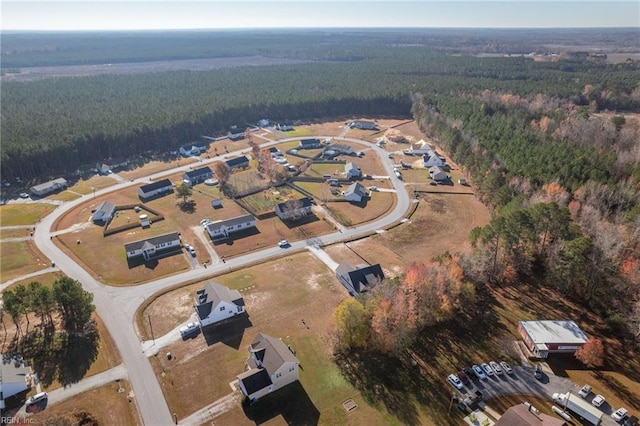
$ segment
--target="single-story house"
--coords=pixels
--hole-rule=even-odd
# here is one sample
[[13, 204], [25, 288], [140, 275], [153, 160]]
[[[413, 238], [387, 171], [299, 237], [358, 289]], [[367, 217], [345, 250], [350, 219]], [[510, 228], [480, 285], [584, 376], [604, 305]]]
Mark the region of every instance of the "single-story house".
[[444, 181], [449, 179], [449, 177], [447, 173], [439, 166], [434, 166], [429, 169], [429, 174], [431, 178], [435, 181]]
[[128, 165], [128, 160], [123, 157], [118, 157], [120, 158], [115, 158], [107, 160], [97, 163], [96, 168], [100, 174], [105, 175], [109, 174], [114, 170], [120, 167], [124, 167], [124, 166]]
[[159, 254], [174, 250], [177, 251], [181, 246], [180, 234], [176, 232], [171, 233], [132, 242], [124, 244], [124, 246], [128, 260], [136, 257], [143, 256], [145, 260], [149, 260]]
[[351, 180], [352, 179], [357, 179], [362, 177], [362, 173], [359, 167], [354, 164], [350, 162], [349, 162], [345, 164], [345, 173], [347, 178]]
[[228, 238], [230, 234], [240, 231], [244, 229], [248, 229], [256, 226], [256, 221], [254, 216], [250, 214], [240, 216], [224, 220], [220, 220], [208, 223], [204, 226], [211, 238], [215, 241], [223, 240]]
[[207, 145], [187, 145], [179, 148], [179, 150], [180, 154], [186, 157], [196, 156], [201, 154], [207, 151], [208, 147]]
[[341, 262], [336, 269], [336, 276], [345, 287], [350, 295], [355, 296], [366, 291], [377, 284], [385, 278], [384, 274], [381, 268], [380, 264], [370, 265], [359, 265], [356, 267], [351, 267], [347, 262]]
[[28, 390], [32, 384], [32, 369], [24, 363], [22, 356], [17, 355], [3, 354], [0, 366], [0, 410], [5, 410], [5, 400], [17, 394]]
[[565, 426], [566, 422], [562, 419], [542, 413], [529, 403], [523, 403], [511, 407], [496, 421], [495, 426]]
[[268, 149], [269, 154], [273, 157], [280, 157], [283, 155], [281, 151], [276, 147], [273, 146], [269, 148]]
[[311, 213], [311, 209], [312, 205], [311, 201], [308, 197], [304, 197], [304, 198], [293, 200], [277, 204], [275, 208], [275, 214], [282, 220], [295, 219], [304, 217]]
[[259, 333], [249, 347], [249, 357], [246, 362], [248, 370], [237, 376], [239, 387], [243, 394], [253, 402], [264, 396], [298, 380], [298, 367], [299, 363], [292, 350], [279, 339], [274, 338], [263, 333]]
[[228, 138], [231, 140], [241, 140], [245, 138], [245, 133], [247, 129], [247, 126], [244, 126], [232, 125], [227, 134]]
[[158, 196], [162, 196], [167, 194], [173, 192], [173, 186], [172, 182], [168, 179], [164, 179], [159, 181], [144, 185], [138, 188], [138, 195], [141, 200], [145, 201]]
[[350, 128], [354, 128], [366, 130], [373, 130], [377, 129], [377, 126], [375, 122], [367, 121], [363, 121], [357, 120], [349, 123], [348, 125]]
[[37, 196], [42, 196], [58, 191], [62, 190], [67, 188], [68, 182], [63, 178], [59, 178], [40, 184], [30, 187], [30, 193]]
[[260, 119], [258, 123], [259, 126], [262, 127], [269, 127], [270, 125], [270, 120], [266, 119]]
[[428, 168], [436, 166], [441, 167], [446, 165], [446, 161], [441, 157], [435, 154], [435, 152], [430, 152], [432, 153], [427, 153], [423, 155], [423, 164], [425, 168]]
[[354, 148], [350, 146], [342, 144], [335, 144], [330, 146], [330, 149], [338, 153], [338, 154], [347, 155], [353, 155], [354, 153]]
[[541, 321], [519, 321], [518, 330], [524, 342], [531, 352], [540, 358], [547, 358], [550, 353], [573, 353], [588, 341], [586, 334], [579, 328], [575, 322], [567, 320], [545, 320]]
[[275, 127], [277, 130], [285, 132], [294, 130], [294, 128], [292, 125], [286, 124], [282, 124], [278, 123]]
[[302, 149], [313, 149], [320, 148], [322, 145], [320, 140], [316, 138], [311, 138], [309, 139], [304, 139], [300, 140], [299, 144], [299, 148]]
[[195, 308], [198, 318], [201, 327], [217, 323], [245, 312], [244, 308], [245, 303], [238, 290], [232, 290], [220, 284], [209, 281], [204, 287], [196, 292], [195, 301]]
[[190, 186], [194, 185], [212, 177], [213, 173], [209, 167], [205, 166], [205, 167], [200, 168], [190, 171], [183, 173], [183, 182]]
[[105, 224], [112, 220], [115, 210], [115, 205], [108, 201], [104, 201], [99, 204], [95, 211], [92, 214], [92, 220], [95, 224], [95, 222], [101, 222]]
[[245, 168], [249, 166], [249, 159], [245, 156], [241, 156], [236, 158], [230, 159], [225, 161], [225, 164], [229, 170], [232, 170], [238, 168]]
[[344, 193], [344, 196], [347, 201], [356, 202], [361, 202], [363, 198], [364, 198], [368, 195], [364, 186], [358, 182], [354, 182], [356, 183], [351, 184]]

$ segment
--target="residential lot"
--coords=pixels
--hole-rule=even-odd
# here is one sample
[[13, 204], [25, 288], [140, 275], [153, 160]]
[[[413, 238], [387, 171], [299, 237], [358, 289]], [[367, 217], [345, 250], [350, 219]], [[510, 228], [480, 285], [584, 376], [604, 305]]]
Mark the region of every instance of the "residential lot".
[[9, 226], [33, 225], [40, 219], [48, 214], [55, 209], [56, 206], [51, 204], [34, 203], [7, 204], [0, 206], [0, 226], [4, 227]]

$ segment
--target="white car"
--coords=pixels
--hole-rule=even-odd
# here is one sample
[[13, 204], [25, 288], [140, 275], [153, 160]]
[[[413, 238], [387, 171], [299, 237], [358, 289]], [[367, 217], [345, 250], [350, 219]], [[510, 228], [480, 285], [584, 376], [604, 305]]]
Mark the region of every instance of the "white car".
[[284, 248], [290, 246], [290, 242], [289, 244], [288, 240], [282, 240], [278, 242], [279, 247]]
[[626, 408], [621, 407], [613, 413], [612, 412], [611, 416], [616, 422], [620, 422], [621, 421], [626, 417], [628, 412]]
[[191, 335], [191, 334], [196, 332], [199, 328], [198, 324], [194, 322], [190, 322], [185, 326], [181, 327], [179, 330], [182, 337], [185, 337]]
[[447, 378], [447, 381], [458, 390], [463, 390], [464, 386], [460, 379], [454, 374], [450, 374]]
[[35, 404], [46, 399], [48, 399], [48, 394], [45, 392], [41, 392], [27, 399], [25, 403], [27, 407], [31, 405]]
[[594, 397], [592, 401], [592, 405], [596, 407], [600, 407], [605, 401], [605, 397], [602, 395], [599, 394]]
[[472, 368], [476, 375], [479, 379], [485, 380], [487, 379], [487, 375], [484, 373], [483, 369], [479, 367], [480, 366], [474, 364], [472, 367]]
[[480, 365], [487, 376], [493, 376], [494, 374], [493, 370], [492, 369], [487, 363], [484, 363]]
[[500, 364], [502, 368], [506, 373], [510, 375], [513, 374], [513, 369], [507, 362], [503, 361], [499, 363]]
[[376, 186], [370, 186], [368, 189], [371, 191], [378, 191], [378, 187]]
[[194, 257], [196, 256], [196, 251], [194, 247], [190, 246], [188, 250], [190, 254]]
[[29, 194], [24, 192], [23, 192], [19, 194], [20, 198], [26, 199], [29, 198]]
[[491, 361], [489, 364], [491, 368], [495, 373], [497, 375], [501, 375], [503, 374], [503, 370], [502, 369], [498, 363], [494, 361]]
[[589, 385], [584, 385], [580, 390], [578, 393], [579, 396], [583, 398], [586, 398], [591, 392], [591, 386]]

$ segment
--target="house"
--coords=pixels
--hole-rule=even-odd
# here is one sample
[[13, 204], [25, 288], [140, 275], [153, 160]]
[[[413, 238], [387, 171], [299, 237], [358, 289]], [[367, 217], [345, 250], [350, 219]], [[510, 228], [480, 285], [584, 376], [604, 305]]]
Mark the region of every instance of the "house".
[[312, 205], [311, 200], [307, 197], [295, 200], [289, 200], [289, 201], [277, 204], [275, 208], [275, 213], [281, 220], [298, 219], [306, 216], [311, 213], [311, 209]]
[[106, 224], [111, 221], [114, 215], [115, 211], [115, 205], [108, 201], [104, 201], [99, 204], [95, 211], [92, 214], [92, 220], [94, 223], [99, 222]]
[[268, 151], [272, 158], [279, 157], [280, 157], [283, 155], [281, 151], [276, 147], [271, 147], [266, 151]]
[[32, 369], [24, 363], [22, 356], [18, 355], [3, 354], [0, 366], [0, 410], [5, 410], [5, 400], [30, 388], [32, 384]]
[[404, 151], [405, 154], [410, 155], [417, 156], [421, 156], [427, 154], [431, 155], [435, 155], [435, 151], [434, 151], [433, 147], [423, 140], [419, 140], [421, 141], [412, 144], [410, 149]]
[[330, 149], [338, 153], [338, 154], [347, 155], [353, 155], [354, 153], [354, 148], [350, 146], [342, 144], [335, 144], [331, 146], [330, 145]]
[[572, 321], [566, 320], [545, 320], [541, 321], [519, 321], [518, 330], [525, 344], [533, 354], [540, 358], [547, 358], [550, 353], [567, 353], [572, 354], [583, 345], [587, 342], [588, 338], [584, 332]]
[[356, 267], [351, 267], [347, 262], [341, 262], [336, 269], [336, 276], [345, 287], [350, 295], [355, 296], [366, 291], [374, 286], [385, 278], [384, 274], [379, 264], [373, 265], [360, 265]]
[[141, 200], [146, 201], [155, 197], [159, 196], [163, 196], [169, 193], [173, 192], [173, 186], [172, 182], [168, 179], [164, 179], [159, 181], [144, 185], [138, 188], [138, 195]]
[[429, 169], [429, 174], [431, 178], [432, 179], [437, 182], [438, 181], [445, 181], [449, 179], [449, 177], [447, 173], [439, 166], [434, 166]]
[[264, 396], [298, 380], [298, 361], [293, 352], [279, 339], [274, 338], [263, 333], [259, 333], [249, 347], [249, 357], [246, 362], [248, 370], [237, 376], [239, 388], [244, 395], [253, 402]]
[[347, 178], [351, 180], [353, 179], [357, 179], [362, 177], [362, 173], [359, 167], [350, 162], [349, 162], [345, 164], [345, 173]]
[[37, 196], [42, 196], [68, 188], [67, 187], [68, 182], [63, 178], [59, 178], [40, 184], [30, 187], [30, 193]]
[[171, 233], [132, 242], [124, 245], [127, 257], [127, 259], [132, 259], [141, 256], [143, 256], [145, 260], [148, 260], [162, 254], [172, 251], [178, 251], [181, 246], [180, 234], [176, 232]]
[[351, 184], [344, 193], [344, 196], [347, 201], [356, 202], [361, 202], [363, 198], [364, 198], [368, 195], [364, 186], [358, 182], [354, 182], [356, 183]]
[[201, 154], [207, 151], [208, 147], [207, 145], [187, 145], [179, 148], [179, 150], [180, 154], [186, 157], [196, 156]]
[[361, 121], [357, 120], [349, 123], [348, 126], [351, 128], [355, 128], [365, 130], [376, 130], [377, 126], [375, 122], [367, 121]]
[[430, 152], [432, 153], [427, 153], [423, 155], [423, 164], [425, 168], [429, 168], [435, 166], [442, 167], [446, 165], [446, 161], [441, 157], [435, 154], [435, 152]]
[[299, 149], [313, 149], [320, 148], [322, 145], [320, 140], [315, 138], [312, 138], [308, 139], [304, 139], [300, 140], [299, 145]]
[[564, 426], [567, 424], [564, 420], [542, 413], [529, 403], [527, 402], [511, 407], [499, 418], [495, 424], [495, 426]]
[[183, 173], [183, 182], [188, 185], [192, 186], [203, 181], [212, 177], [213, 173], [209, 167], [205, 166], [205, 167], [200, 168], [190, 171]]
[[269, 127], [270, 125], [270, 120], [266, 119], [260, 119], [258, 123], [259, 126], [262, 127]]
[[231, 170], [238, 168], [245, 168], [249, 166], [249, 159], [245, 156], [235, 158], [231, 159], [225, 161], [225, 164], [228, 169]]
[[107, 160], [97, 163], [96, 168], [99, 174], [106, 175], [110, 174], [114, 170], [120, 167], [124, 167], [124, 166], [128, 165], [128, 160], [123, 157], [118, 157], [120, 158], [115, 158]]
[[238, 290], [232, 290], [220, 284], [209, 281], [204, 287], [196, 292], [195, 301], [195, 308], [201, 328], [216, 323], [246, 312], [244, 311], [245, 303]]
[[275, 129], [281, 131], [285, 132], [294, 130], [294, 127], [288, 124], [282, 124], [278, 123], [277, 125], [276, 123]]
[[233, 125], [230, 129], [227, 134], [227, 136], [231, 141], [241, 140], [245, 138], [245, 133], [247, 130], [247, 126], [241, 126]]
[[240, 231], [244, 229], [248, 229], [256, 226], [256, 222], [254, 216], [250, 214], [245, 215], [223, 220], [206, 223], [205, 227], [213, 241], [220, 241], [228, 238], [230, 234]]

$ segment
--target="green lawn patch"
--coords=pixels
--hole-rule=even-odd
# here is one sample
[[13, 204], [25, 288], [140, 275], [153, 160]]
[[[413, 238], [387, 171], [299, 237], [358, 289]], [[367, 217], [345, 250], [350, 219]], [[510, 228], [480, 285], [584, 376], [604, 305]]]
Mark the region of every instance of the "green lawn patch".
[[26, 204], [10, 204], [0, 206], [0, 226], [32, 225], [55, 209], [56, 206], [49, 204], [30, 203]]

